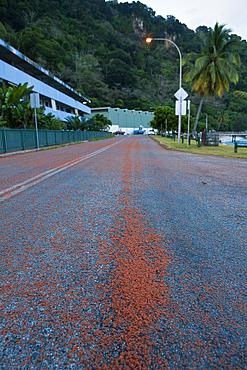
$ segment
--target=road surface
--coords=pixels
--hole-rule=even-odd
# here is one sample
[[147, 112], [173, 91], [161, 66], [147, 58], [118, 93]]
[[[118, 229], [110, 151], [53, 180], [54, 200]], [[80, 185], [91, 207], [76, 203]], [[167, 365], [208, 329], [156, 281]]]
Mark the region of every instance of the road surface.
[[247, 213], [247, 161], [187, 154], [163, 149], [153, 139], [142, 137], [119, 137], [111, 139], [13, 156], [0, 159], [1, 257], [1, 309], [0, 332], [1, 336], [0, 357], [1, 369], [247, 369], [246, 343], [246, 279]]

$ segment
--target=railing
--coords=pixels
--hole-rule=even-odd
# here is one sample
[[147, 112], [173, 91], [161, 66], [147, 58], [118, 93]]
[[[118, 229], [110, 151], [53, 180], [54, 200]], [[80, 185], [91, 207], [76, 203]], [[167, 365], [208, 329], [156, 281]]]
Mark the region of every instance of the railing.
[[[80, 141], [102, 138], [111, 134], [109, 132], [87, 131], [78, 131], [42, 130], [38, 130], [39, 142], [39, 146], [42, 147]], [[36, 134], [35, 130], [31, 129], [26, 130], [22, 129], [0, 129], [0, 151], [5, 153], [8, 151], [22, 150], [34, 148], [37, 148]]]
[[222, 132], [220, 131], [218, 132], [220, 136], [229, 135], [247, 135], [247, 129], [246, 131], [236, 132], [231, 131], [227, 132]]

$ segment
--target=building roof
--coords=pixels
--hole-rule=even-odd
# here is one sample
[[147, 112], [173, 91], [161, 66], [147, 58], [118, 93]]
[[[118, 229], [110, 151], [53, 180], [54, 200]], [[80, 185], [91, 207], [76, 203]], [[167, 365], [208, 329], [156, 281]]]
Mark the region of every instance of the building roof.
[[0, 58], [7, 63], [13, 65], [24, 72], [36, 78], [62, 92], [80, 102], [85, 103], [90, 103], [91, 101], [83, 96], [71, 87], [42, 67], [27, 57], [4, 41], [0, 38]]

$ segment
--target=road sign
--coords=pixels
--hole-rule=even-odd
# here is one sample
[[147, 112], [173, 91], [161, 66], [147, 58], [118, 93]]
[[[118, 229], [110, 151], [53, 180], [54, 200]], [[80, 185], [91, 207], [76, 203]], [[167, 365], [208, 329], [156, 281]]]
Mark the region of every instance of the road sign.
[[179, 116], [180, 114], [180, 108], [181, 110], [181, 115], [186, 115], [186, 101], [181, 101], [181, 105], [180, 102], [180, 100], [178, 100], [176, 101], [175, 110], [175, 115]]
[[179, 100], [181, 96], [182, 100], [186, 99], [188, 95], [186, 91], [181, 87], [174, 95], [178, 100]]
[[40, 98], [39, 93], [31, 93], [30, 96], [31, 108], [34, 108], [35, 116], [35, 121], [36, 139], [36, 146], [39, 150], [39, 139], [38, 132], [37, 119], [36, 108], [39, 108], [40, 106]]
[[[178, 142], [180, 146], [181, 127], [181, 117], [182, 115], [186, 115], [186, 101], [183, 100], [186, 99], [188, 95], [186, 91], [181, 87], [174, 95], [178, 100], [176, 102], [175, 110], [175, 114], [179, 116], [178, 131]], [[180, 85], [181, 86], [181, 82]]]
[[40, 106], [40, 98], [39, 93], [32, 93], [30, 94], [31, 108], [39, 108]]

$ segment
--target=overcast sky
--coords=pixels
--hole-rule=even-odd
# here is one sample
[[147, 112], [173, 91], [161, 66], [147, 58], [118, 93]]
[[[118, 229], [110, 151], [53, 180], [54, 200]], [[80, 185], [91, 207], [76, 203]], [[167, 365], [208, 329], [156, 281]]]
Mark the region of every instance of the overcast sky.
[[[161, 14], [165, 19], [167, 15], [172, 15], [182, 23], [185, 23], [189, 28], [194, 30], [199, 26], [205, 26], [213, 28], [216, 22], [220, 24], [225, 24], [227, 28], [231, 28], [232, 32], [240, 36], [247, 41], [247, 0], [208, 0], [204, 1], [196, 0], [172, 0], [168, 1], [162, 0], [140, 0], [140, 2], [151, 8], [156, 12], [156, 16]], [[126, 2], [126, 0], [119, 0], [119, 2]], [[132, 3], [132, 0], [127, 2]]]

